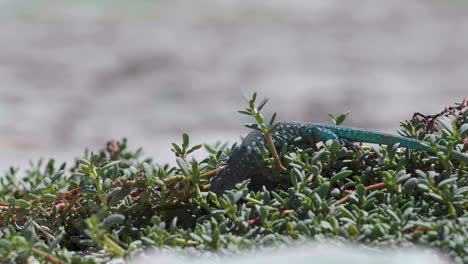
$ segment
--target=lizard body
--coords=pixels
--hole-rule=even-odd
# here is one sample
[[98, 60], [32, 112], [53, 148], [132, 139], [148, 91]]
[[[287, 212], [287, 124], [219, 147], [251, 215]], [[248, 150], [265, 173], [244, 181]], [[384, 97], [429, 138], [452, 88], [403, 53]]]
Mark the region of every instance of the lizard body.
[[[281, 122], [272, 134], [272, 136], [275, 147], [281, 149], [283, 145], [301, 146], [328, 140], [338, 140], [342, 143], [347, 141], [373, 143], [377, 144], [392, 145], [399, 143], [399, 146], [423, 151], [432, 152], [431, 146], [426, 142], [406, 137], [357, 128], [313, 123], [289, 122]], [[225, 190], [234, 188], [236, 184], [257, 175], [262, 168], [260, 147], [268, 148], [263, 135], [260, 131], [254, 130], [245, 137], [239, 147], [235, 148], [227, 160], [227, 164], [211, 181], [211, 190], [216, 193], [221, 193]], [[457, 151], [452, 151], [452, 157], [461, 161], [468, 163], [468, 155]], [[444, 147], [440, 146], [441, 151], [447, 151]]]

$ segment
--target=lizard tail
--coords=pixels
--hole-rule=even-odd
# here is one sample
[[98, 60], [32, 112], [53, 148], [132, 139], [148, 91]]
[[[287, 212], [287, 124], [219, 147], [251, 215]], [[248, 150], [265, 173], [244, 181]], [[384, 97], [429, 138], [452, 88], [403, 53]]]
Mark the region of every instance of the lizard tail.
[[[332, 126], [327, 128], [337, 135], [338, 137], [346, 139], [350, 141], [354, 141], [388, 145], [393, 145], [398, 143], [402, 147], [425, 151], [433, 153], [432, 147], [426, 142], [414, 139], [401, 136], [383, 133], [368, 130], [358, 131], [354, 131], [346, 128]], [[458, 160], [468, 163], [468, 154], [467, 154], [454, 150], [450, 153], [452, 157]], [[447, 153], [447, 149], [443, 146], [439, 146], [437, 147], [445, 153]], [[365, 133], [361, 132], [365, 131]]]
[[358, 129], [336, 126], [327, 126], [326, 129], [328, 129], [334, 133], [340, 138], [346, 139], [350, 141], [363, 142], [369, 143], [389, 145], [393, 145], [399, 143], [401, 147], [409, 148], [419, 150], [427, 151], [431, 151], [432, 149], [428, 144], [422, 141], [406, 137], [373, 131], [372, 130]]

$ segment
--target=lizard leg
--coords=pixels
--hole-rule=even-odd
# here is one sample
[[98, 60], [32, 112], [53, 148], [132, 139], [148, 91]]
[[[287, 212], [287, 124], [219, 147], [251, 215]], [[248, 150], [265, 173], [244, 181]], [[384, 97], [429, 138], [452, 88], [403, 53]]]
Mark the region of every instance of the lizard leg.
[[355, 151], [362, 151], [362, 149], [359, 145], [355, 144], [352, 142], [346, 139], [340, 139], [340, 142], [341, 144], [346, 146]]
[[342, 143], [337, 135], [330, 130], [325, 128], [318, 127], [314, 127], [310, 129], [309, 132], [316, 141], [321, 141], [325, 142], [328, 140], [339, 140], [341, 144]]
[[315, 127], [310, 129], [310, 131], [314, 138], [320, 141], [324, 142], [328, 140], [338, 140], [341, 145], [347, 146], [351, 148], [356, 151], [361, 149], [360, 148], [348, 140], [343, 138], [338, 137], [335, 133], [330, 130], [325, 128]]

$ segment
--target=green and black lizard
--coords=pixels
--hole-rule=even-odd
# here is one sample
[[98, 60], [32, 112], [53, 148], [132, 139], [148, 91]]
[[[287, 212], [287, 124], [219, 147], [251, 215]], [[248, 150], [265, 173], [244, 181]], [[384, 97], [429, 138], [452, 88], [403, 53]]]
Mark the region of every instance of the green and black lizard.
[[[338, 140], [343, 144], [346, 142], [360, 142], [390, 145], [398, 144], [402, 147], [430, 152], [433, 152], [433, 148], [426, 142], [410, 138], [363, 129], [357, 128], [312, 123], [290, 122], [281, 122], [272, 134], [272, 136], [275, 147], [281, 149], [283, 145], [301, 146], [328, 140]], [[261, 147], [268, 148], [263, 135], [260, 131], [254, 130], [245, 137], [240, 145], [233, 150], [226, 163], [226, 164], [212, 180], [210, 190], [218, 194], [226, 190], [234, 188], [236, 184], [260, 174], [258, 173], [263, 169], [261, 164], [262, 155], [260, 149]], [[450, 155], [455, 159], [468, 163], [468, 154], [453, 150]], [[446, 152], [445, 146], [437, 146], [440, 150]]]

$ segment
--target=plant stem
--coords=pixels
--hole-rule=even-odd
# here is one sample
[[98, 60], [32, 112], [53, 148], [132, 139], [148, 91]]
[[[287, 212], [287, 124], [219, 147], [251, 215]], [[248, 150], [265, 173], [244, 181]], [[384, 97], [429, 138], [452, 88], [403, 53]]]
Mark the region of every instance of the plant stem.
[[211, 171], [205, 173], [200, 176], [201, 178], [205, 178], [208, 179], [216, 175], [224, 166], [220, 167], [219, 167]]
[[169, 183], [170, 183], [174, 181], [179, 181], [186, 180], [187, 178], [186, 176], [180, 175], [176, 175], [163, 179], [164, 183], [168, 184]]
[[44, 258], [51, 263], [56, 264], [63, 264], [65, 263], [61, 261], [48, 253], [36, 248], [32, 247], [31, 250], [34, 253], [38, 255], [39, 255]]
[[201, 188], [202, 191], [209, 191], [211, 186], [211, 184], [205, 184], [207, 185], [202, 185]]
[[270, 133], [263, 133], [264, 136], [270, 149], [270, 153], [271, 152], [275, 163], [279, 170], [284, 173], [287, 173], [288, 171], [282, 164], [280, 160], [279, 156], [274, 145], [272, 137]]
[[106, 235], [103, 235], [102, 239], [105, 245], [107, 245], [111, 251], [113, 253], [117, 256], [122, 256], [125, 252], [126, 251], [122, 248], [116, 243]]
[[[385, 187], [385, 183], [383, 182], [375, 184], [371, 185], [370, 185], [366, 187], [365, 188], [366, 191], [370, 191], [384, 188]], [[334, 205], [337, 206], [342, 204], [348, 201], [351, 194], [349, 194], [347, 195], [341, 199], [337, 201], [336, 201]], [[356, 191], [352, 191], [353, 194]]]
[[[176, 181], [186, 180], [187, 178], [186, 176], [180, 175], [176, 175], [166, 178], [163, 180], [166, 184], [171, 182]], [[205, 178], [208, 179], [216, 175], [223, 167], [220, 167], [213, 170], [200, 175], [201, 178]]]

